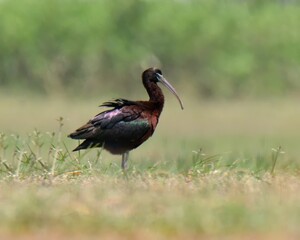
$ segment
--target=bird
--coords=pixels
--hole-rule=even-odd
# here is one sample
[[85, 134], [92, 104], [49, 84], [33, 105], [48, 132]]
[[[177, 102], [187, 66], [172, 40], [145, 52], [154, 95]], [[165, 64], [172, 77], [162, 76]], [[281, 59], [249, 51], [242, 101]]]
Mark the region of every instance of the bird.
[[167, 81], [163, 75], [161, 70], [155, 67], [151, 67], [142, 72], [142, 82], [149, 96], [149, 101], [133, 101], [121, 98], [115, 99], [101, 104], [100, 107], [108, 107], [109, 109], [98, 114], [68, 136], [73, 139], [85, 140], [72, 151], [77, 151], [90, 148], [99, 147], [103, 148], [113, 154], [122, 156], [121, 168], [126, 171], [129, 152], [138, 147], [150, 137], [152, 136], [158, 123], [160, 115], [164, 106], [164, 96], [162, 91], [158, 84], [160, 83], [173, 93], [179, 102], [182, 111], [184, 107], [182, 102], [173, 86]]

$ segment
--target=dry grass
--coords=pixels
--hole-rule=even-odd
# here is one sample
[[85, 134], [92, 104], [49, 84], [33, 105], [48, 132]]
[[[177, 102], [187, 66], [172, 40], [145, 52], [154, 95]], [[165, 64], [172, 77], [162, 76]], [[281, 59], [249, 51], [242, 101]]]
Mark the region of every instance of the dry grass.
[[85, 233], [89, 235], [110, 235], [114, 232], [118, 239], [121, 235], [126, 237], [137, 236], [147, 233], [161, 237], [201, 236], [246, 235], [273, 235], [278, 234], [299, 236], [300, 188], [299, 176], [281, 173], [274, 176], [266, 173], [259, 179], [249, 173], [238, 173], [234, 171], [216, 171], [205, 174], [193, 174], [187, 175], [177, 174], [163, 175], [159, 173], [153, 173], [131, 174], [126, 178], [120, 175], [114, 177], [105, 175], [71, 177], [67, 175], [54, 178], [51, 182], [40, 179], [17, 180], [1, 183], [1, 201], [2, 211], [0, 220], [2, 232], [13, 232], [20, 235], [53, 231], [58, 233], [75, 235]]

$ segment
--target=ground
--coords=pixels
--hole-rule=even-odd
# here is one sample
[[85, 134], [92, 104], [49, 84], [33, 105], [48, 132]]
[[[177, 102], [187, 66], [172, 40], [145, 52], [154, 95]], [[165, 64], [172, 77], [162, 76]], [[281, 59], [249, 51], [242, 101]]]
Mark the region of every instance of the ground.
[[298, 144], [300, 133], [300, 110], [297, 105], [297, 99], [273, 100], [216, 101], [212, 102], [196, 101], [185, 101], [185, 110], [181, 111], [175, 100], [167, 103], [156, 132], [152, 138], [138, 149], [131, 152], [129, 168], [126, 173], [122, 172], [120, 165], [121, 157], [111, 155], [107, 152], [95, 149], [78, 154], [70, 152], [78, 143], [65, 137], [68, 133], [85, 122], [99, 111], [96, 107], [102, 101], [69, 101], [65, 99], [30, 99], [2, 97], [1, 106], [3, 114], [0, 121], [3, 131], [0, 137], [0, 202], [1, 206], [0, 221], [0, 237], [7, 239], [99, 239], [151, 239], [200, 239], [298, 239], [300, 234], [299, 228], [300, 214], [300, 165]]

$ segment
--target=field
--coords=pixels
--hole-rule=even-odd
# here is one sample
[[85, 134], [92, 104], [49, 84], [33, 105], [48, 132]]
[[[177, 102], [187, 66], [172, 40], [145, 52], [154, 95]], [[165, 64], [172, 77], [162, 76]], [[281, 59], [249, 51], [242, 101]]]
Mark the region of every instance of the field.
[[299, 227], [300, 215], [300, 153], [299, 142], [300, 130], [299, 126], [300, 118], [299, 99], [293, 98], [267, 100], [214, 100], [209, 101], [190, 99], [183, 95], [185, 110], [181, 111], [175, 99], [167, 95], [167, 102], [154, 136], [139, 148], [131, 152], [128, 173], [123, 173], [120, 168], [120, 156], [114, 156], [104, 151], [94, 149], [80, 154], [71, 152], [78, 142], [66, 138], [68, 133], [100, 111], [97, 107], [101, 102], [110, 98], [96, 99], [81, 99], [45, 98], [29, 96], [10, 96], [2, 94], [0, 104], [1, 109], [0, 164], [0, 238], [11, 239], [100, 239], [150, 239], [197, 239], [201, 237], [211, 239], [298, 239], [300, 235]]
[[[204, 0], [166, 1], [142, 0], [110, 1], [78, 0], [72, 1], [50, 0], [2, 0], [0, 6], [0, 239], [244, 239], [299, 239], [300, 205], [300, 107], [300, 80], [300, 3], [294, 0], [263, 1], [243, 0]], [[183, 112], [175, 98], [165, 91], [166, 104], [154, 136], [129, 155], [129, 170], [123, 172], [120, 167], [121, 158], [100, 149], [94, 149], [77, 153], [72, 152], [79, 142], [67, 138], [68, 134], [102, 110], [97, 107], [103, 102], [118, 97], [145, 99], [146, 92], [139, 81], [142, 71], [151, 66], [160, 67], [164, 75], [177, 90], [185, 105]]]

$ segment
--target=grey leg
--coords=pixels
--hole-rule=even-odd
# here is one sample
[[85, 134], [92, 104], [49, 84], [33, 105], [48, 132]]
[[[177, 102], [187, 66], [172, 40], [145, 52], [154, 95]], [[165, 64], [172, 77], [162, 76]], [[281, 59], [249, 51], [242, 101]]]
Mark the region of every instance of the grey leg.
[[121, 166], [123, 170], [126, 170], [127, 168], [127, 164], [129, 153], [129, 151], [126, 152], [122, 154], [122, 161]]

